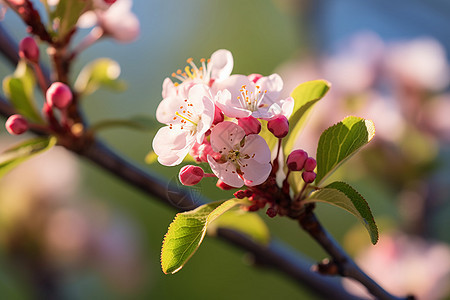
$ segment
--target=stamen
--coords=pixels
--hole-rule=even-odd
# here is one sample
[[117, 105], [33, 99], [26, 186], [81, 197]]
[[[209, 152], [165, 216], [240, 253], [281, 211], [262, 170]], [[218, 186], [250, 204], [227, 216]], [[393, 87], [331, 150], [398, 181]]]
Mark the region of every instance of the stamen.
[[[198, 124], [193, 121], [182, 115], [178, 112], [175, 112], [176, 115], [180, 117], [186, 121], [190, 122], [191, 123], [196, 126], [198, 126], [196, 125]], [[183, 129], [183, 127], [180, 128]]]

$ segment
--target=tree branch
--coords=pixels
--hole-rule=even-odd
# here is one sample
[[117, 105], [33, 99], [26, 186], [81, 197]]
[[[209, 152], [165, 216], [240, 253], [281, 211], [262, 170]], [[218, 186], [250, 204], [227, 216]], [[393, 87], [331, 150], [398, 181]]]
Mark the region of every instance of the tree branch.
[[[332, 257], [333, 261], [327, 265], [327, 270], [333, 270], [328, 274], [332, 275], [336, 272], [340, 274], [341, 276], [355, 279], [365, 286], [370, 293], [379, 299], [393, 300], [408, 299], [414, 299], [413, 295], [405, 298], [400, 298], [392, 295], [385, 290], [379, 285], [375, 281], [359, 268], [359, 267], [346, 252], [342, 249], [338, 243], [325, 229], [320, 223], [313, 211], [313, 205], [310, 205], [306, 210], [306, 211], [299, 219], [299, 223], [304, 230], [309, 233], [311, 237], [315, 239], [330, 256]], [[335, 267], [330, 267], [330, 265], [334, 265]]]

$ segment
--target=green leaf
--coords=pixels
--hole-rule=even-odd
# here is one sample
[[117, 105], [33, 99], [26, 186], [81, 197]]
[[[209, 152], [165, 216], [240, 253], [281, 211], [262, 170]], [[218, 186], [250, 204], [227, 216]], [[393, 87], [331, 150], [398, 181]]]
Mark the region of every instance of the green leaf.
[[21, 163], [25, 161], [35, 155], [43, 152], [53, 147], [56, 143], [56, 137], [37, 137], [39, 138], [34, 138], [21, 143], [3, 152], [0, 156], [0, 178], [12, 169]]
[[161, 252], [161, 263], [162, 269], [165, 274], [173, 274], [180, 270], [184, 265], [193, 255], [200, 245], [205, 235], [208, 225], [221, 215], [235, 206], [243, 203], [248, 200], [240, 199], [230, 199], [230, 200], [214, 202], [203, 205], [191, 211], [180, 213], [176, 215], [165, 236]]
[[60, 39], [64, 39], [67, 34], [71, 32], [76, 25], [80, 16], [85, 10], [91, 1], [81, 0], [66, 0], [62, 1], [59, 1], [57, 6], [51, 14], [52, 21], [59, 24], [58, 29], [58, 34]]
[[372, 139], [375, 134], [375, 127], [372, 121], [357, 117], [351, 116], [346, 118], [342, 121], [324, 131], [319, 139], [317, 151], [317, 171], [316, 184], [319, 185], [340, 165], [354, 154], [358, 150]]
[[308, 115], [312, 108], [319, 100], [323, 98], [328, 91], [331, 85], [330, 83], [324, 80], [315, 80], [306, 82], [299, 85], [292, 91], [291, 96], [294, 100], [294, 107], [293, 112], [289, 119], [289, 136], [283, 140], [283, 148], [286, 157], [292, 151], [298, 135], [305, 125]]
[[304, 200], [304, 203], [319, 202], [324, 202], [344, 209], [357, 217], [366, 228], [370, 236], [372, 244], [376, 244], [378, 240], [378, 230], [372, 214], [367, 202], [358, 192], [349, 185], [343, 182], [333, 182], [324, 188], [312, 193], [308, 198]]
[[91, 94], [95, 91], [100, 87], [106, 87], [111, 89], [115, 91], [121, 92], [126, 89], [126, 83], [123, 81], [118, 79], [121, 71], [120, 66], [117, 62], [111, 59], [107, 58], [100, 58], [94, 61], [93, 61], [85, 66], [80, 73], [74, 85], [75, 90], [79, 93], [85, 95]]
[[225, 228], [232, 229], [241, 233], [247, 236], [256, 242], [265, 245], [269, 244], [270, 238], [270, 233], [268, 228], [265, 222], [261, 218], [258, 214], [246, 212], [241, 209], [233, 209], [225, 213], [212, 223], [208, 228], [208, 234], [216, 234], [218, 228]]
[[43, 123], [43, 119], [37, 109], [34, 96], [35, 78], [32, 70], [24, 60], [20, 60], [13, 75], [5, 77], [3, 81], [3, 91], [17, 112], [31, 121], [38, 123]]
[[267, 121], [265, 120], [260, 119], [259, 121], [261, 122], [261, 130], [259, 134], [260, 136], [264, 138], [268, 145], [270, 150], [272, 151], [277, 144], [277, 143], [279, 139], [277, 138], [268, 130], [267, 125]]

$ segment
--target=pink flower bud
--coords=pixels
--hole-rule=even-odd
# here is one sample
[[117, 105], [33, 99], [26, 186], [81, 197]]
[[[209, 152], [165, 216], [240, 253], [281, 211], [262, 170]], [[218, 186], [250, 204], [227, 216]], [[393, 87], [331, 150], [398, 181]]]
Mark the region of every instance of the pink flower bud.
[[56, 107], [60, 109], [64, 109], [68, 107], [72, 100], [72, 93], [69, 87], [63, 83], [59, 82], [54, 82], [47, 90], [46, 94], [46, 98], [48, 103], [51, 107]]
[[291, 152], [287, 158], [286, 162], [289, 169], [289, 170], [294, 171], [299, 171], [303, 169], [308, 156], [307, 152], [303, 151], [305, 150], [295, 150]]
[[11, 115], [7, 120], [5, 124], [5, 126], [8, 132], [13, 135], [19, 135], [25, 132], [29, 129], [29, 126], [27, 120], [22, 116], [18, 114], [14, 114], [16, 115]]
[[197, 166], [189, 165], [182, 167], [179, 173], [179, 179], [182, 184], [188, 186], [196, 185], [197, 184], [201, 181], [204, 176], [204, 172], [203, 169]]
[[223, 182], [222, 180], [218, 179], [218, 180], [216, 184], [217, 187], [223, 190], [228, 190], [235, 189], [235, 187], [233, 187]]
[[305, 162], [305, 163], [304, 167], [305, 171], [309, 172], [313, 172], [316, 167], [317, 163], [315, 159], [311, 157], [308, 157]]
[[105, 3], [109, 5], [115, 4], [114, 3], [118, 0], [104, 0]]
[[268, 130], [276, 137], [279, 138], [283, 138], [288, 134], [289, 130], [289, 122], [286, 117], [282, 115], [279, 115], [274, 118], [268, 121], [267, 126]]
[[260, 78], [264, 77], [260, 74], [257, 74], [256, 73], [248, 75], [248, 78], [249, 80], [254, 82], [255, 84]]
[[253, 134], [258, 134], [261, 130], [261, 123], [257, 119], [252, 116], [248, 116], [250, 117], [240, 118], [238, 120], [238, 125], [242, 128], [244, 129], [246, 135]]
[[307, 183], [311, 183], [315, 180], [316, 176], [316, 173], [315, 173], [311, 171], [306, 171], [302, 173], [302, 177], [306, 184]]
[[24, 37], [19, 44], [19, 56], [22, 58], [34, 63], [37, 63], [39, 60], [39, 49], [37, 44], [33, 37]]
[[224, 115], [222, 111], [216, 106], [215, 107], [214, 119], [213, 124], [215, 125], [219, 123], [224, 121]]

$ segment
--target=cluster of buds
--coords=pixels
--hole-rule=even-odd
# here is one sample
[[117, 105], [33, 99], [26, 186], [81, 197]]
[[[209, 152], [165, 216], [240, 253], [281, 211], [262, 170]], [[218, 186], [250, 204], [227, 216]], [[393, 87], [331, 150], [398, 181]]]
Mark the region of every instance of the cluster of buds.
[[313, 182], [316, 178], [316, 174], [314, 171], [317, 165], [316, 159], [309, 157], [307, 153], [303, 150], [299, 149], [300, 150], [295, 150], [291, 152], [287, 158], [286, 163], [289, 171], [303, 171], [302, 176], [304, 182], [308, 184]]
[[[43, 111], [45, 117], [47, 121], [47, 125], [36, 124], [26, 118], [25, 116], [18, 114], [11, 115], [5, 123], [5, 127], [10, 134], [17, 135], [23, 134], [31, 128], [39, 128], [49, 132], [56, 133], [68, 127], [67, 120], [67, 110], [72, 102], [73, 96], [71, 89], [65, 84], [61, 82], [53, 82], [48, 88], [39, 65], [39, 48], [35, 40], [31, 37], [26, 37], [19, 43], [19, 56], [33, 67], [36, 76], [41, 83], [41, 87], [45, 92], [45, 101]], [[59, 111], [61, 115], [60, 120], [57, 119], [54, 112], [55, 109]]]

